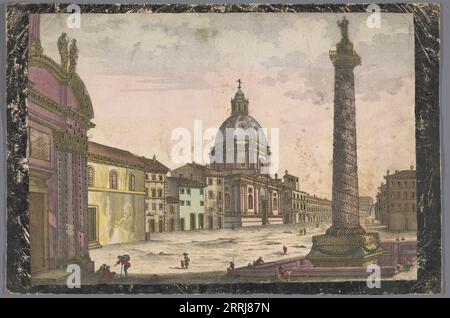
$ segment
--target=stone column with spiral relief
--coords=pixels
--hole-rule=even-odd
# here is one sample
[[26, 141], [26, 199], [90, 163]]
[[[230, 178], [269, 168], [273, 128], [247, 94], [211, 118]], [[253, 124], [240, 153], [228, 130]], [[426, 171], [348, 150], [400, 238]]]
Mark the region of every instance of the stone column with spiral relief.
[[357, 267], [376, 262], [376, 257], [383, 252], [379, 245], [378, 233], [367, 233], [359, 223], [359, 204], [356, 130], [354, 76], [353, 69], [361, 63], [361, 57], [353, 50], [353, 45], [348, 36], [348, 28], [349, 22], [344, 18], [337, 23], [341, 29], [342, 39], [336, 46], [336, 50], [330, 50], [329, 55], [335, 69], [334, 116], [333, 147], [332, 221], [332, 225], [324, 235], [314, 236], [312, 249], [307, 257], [316, 267]]

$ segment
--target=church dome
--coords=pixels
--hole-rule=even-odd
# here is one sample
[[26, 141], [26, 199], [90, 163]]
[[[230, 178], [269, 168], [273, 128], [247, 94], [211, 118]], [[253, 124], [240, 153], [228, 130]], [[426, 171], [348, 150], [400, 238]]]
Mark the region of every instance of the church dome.
[[[241, 89], [241, 82], [239, 81], [238, 90], [235, 95], [231, 100], [232, 109], [231, 114], [222, 124], [219, 129], [216, 137], [214, 146], [211, 152], [211, 163], [217, 170], [238, 169], [249, 169], [259, 171], [262, 165], [268, 164], [270, 152], [266, 136], [257, 120], [248, 114], [248, 108], [249, 102], [245, 95]], [[230, 145], [234, 145], [231, 150], [226, 147]]]

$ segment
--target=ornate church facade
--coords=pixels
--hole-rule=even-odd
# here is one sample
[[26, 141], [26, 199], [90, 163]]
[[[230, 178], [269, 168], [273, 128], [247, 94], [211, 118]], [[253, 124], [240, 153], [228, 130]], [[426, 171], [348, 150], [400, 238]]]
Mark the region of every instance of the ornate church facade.
[[93, 270], [93, 263], [90, 259], [88, 251], [87, 216], [88, 199], [87, 194], [87, 131], [94, 125], [90, 122], [94, 115], [90, 98], [86, 88], [75, 70], [78, 54], [75, 39], [70, 45], [66, 35], [62, 34], [58, 41], [58, 46], [62, 61], [58, 63], [43, 54], [40, 39], [40, 20], [38, 14], [30, 14], [29, 33], [30, 43], [28, 61], [28, 147], [29, 169], [29, 202], [31, 261], [31, 272], [34, 274], [52, 269], [65, 269], [66, 264], [80, 264], [84, 270]]

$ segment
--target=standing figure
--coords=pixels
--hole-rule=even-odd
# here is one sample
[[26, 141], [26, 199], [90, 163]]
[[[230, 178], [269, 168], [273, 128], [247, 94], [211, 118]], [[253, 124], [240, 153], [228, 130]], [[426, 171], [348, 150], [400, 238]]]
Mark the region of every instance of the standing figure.
[[63, 73], [67, 73], [69, 69], [69, 62], [68, 43], [67, 33], [62, 33], [58, 40], [57, 44], [58, 48], [61, 58], [61, 66]]
[[123, 269], [126, 278], [127, 276], [128, 278], [128, 270], [131, 266], [130, 260], [130, 256], [127, 254], [124, 255], [120, 255], [116, 258], [118, 258], [117, 264], [116, 262], [115, 266], [120, 264], [121, 266], [121, 274]]
[[78, 57], [78, 50], [75, 39], [72, 39], [69, 51], [70, 64], [69, 65], [69, 73], [73, 74], [75, 71], [76, 66]]
[[190, 263], [190, 259], [188, 255], [189, 254], [185, 252], [184, 254], [183, 252], [184, 260], [184, 264], [185, 268], [188, 268]]
[[283, 246], [283, 254], [286, 255], [287, 253], [287, 248], [284, 244]]

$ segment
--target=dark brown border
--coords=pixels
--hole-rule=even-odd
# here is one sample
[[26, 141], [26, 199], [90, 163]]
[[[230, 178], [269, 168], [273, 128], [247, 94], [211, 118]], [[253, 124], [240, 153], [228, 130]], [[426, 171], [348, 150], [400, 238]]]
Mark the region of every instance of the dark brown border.
[[[8, 5], [7, 10], [7, 142], [8, 149], [7, 164], [7, 289], [12, 292], [27, 293], [71, 293], [75, 294], [98, 293], [149, 293], [168, 294], [193, 293], [282, 294], [383, 294], [440, 293], [442, 284], [440, 159], [440, 97], [439, 93], [440, 81], [440, 55], [439, 30], [440, 8], [438, 4], [379, 4], [383, 12], [410, 13], [414, 15], [415, 42], [416, 134], [417, 194], [418, 214], [418, 281], [383, 281], [381, 289], [368, 289], [365, 282], [288, 283], [259, 283], [164, 285], [103, 285], [83, 286], [79, 289], [69, 289], [64, 286], [46, 286], [30, 287], [29, 226], [27, 197], [28, 191], [28, 175], [27, 166], [22, 164], [22, 159], [26, 158], [27, 136], [26, 125], [27, 111], [26, 102], [28, 35], [27, 30], [29, 13], [50, 13], [63, 12], [67, 4], [56, 5], [50, 4]], [[104, 5], [80, 4], [82, 13], [126, 13], [141, 12], [164, 13], [206, 12], [214, 13], [253, 12], [322, 12], [326, 13], [365, 12], [367, 5], [356, 4], [304, 5], [300, 4], [284, 5], [280, 4], [242, 5], [233, 4], [221, 5], [188, 5], [184, 4], [162, 5], [129, 5]]]

